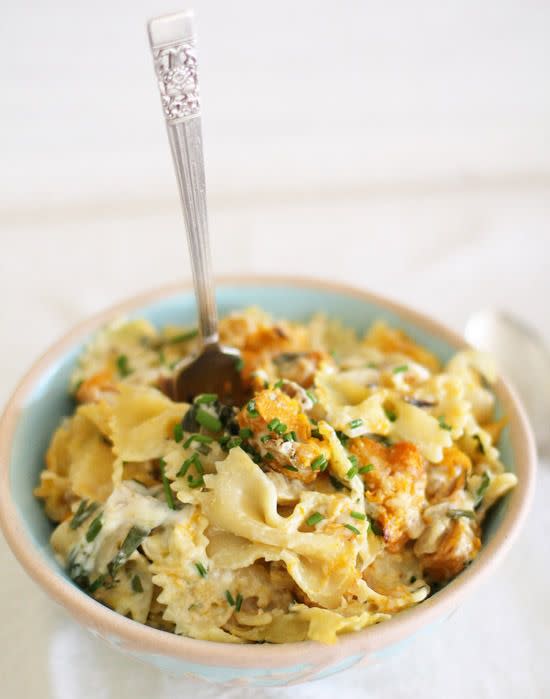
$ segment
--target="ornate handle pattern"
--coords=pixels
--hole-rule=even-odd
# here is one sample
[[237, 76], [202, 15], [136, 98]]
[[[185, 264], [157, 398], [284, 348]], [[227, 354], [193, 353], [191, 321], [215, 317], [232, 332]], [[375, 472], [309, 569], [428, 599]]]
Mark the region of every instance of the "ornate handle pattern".
[[176, 172], [185, 222], [199, 316], [199, 327], [204, 346], [218, 342], [217, 314], [211, 270], [206, 199], [206, 192], [195, 45], [192, 13], [185, 12], [153, 19], [148, 24], [149, 35], [174, 164]]

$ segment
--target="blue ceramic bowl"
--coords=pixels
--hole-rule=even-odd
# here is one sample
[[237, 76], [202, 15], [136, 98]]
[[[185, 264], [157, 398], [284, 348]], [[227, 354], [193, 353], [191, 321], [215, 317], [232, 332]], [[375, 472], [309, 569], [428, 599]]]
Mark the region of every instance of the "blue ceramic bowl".
[[[67, 393], [68, 380], [83, 347], [98, 328], [118, 316], [144, 317], [157, 326], [173, 323], [194, 324], [196, 317], [194, 297], [190, 288], [169, 288], [138, 297], [99, 315], [77, 327], [55, 345], [32, 367], [10, 400], [0, 422], [0, 522], [9, 545], [25, 569], [52, 598], [66, 608], [80, 623], [118, 648], [175, 675], [202, 678], [213, 682], [273, 686], [285, 685], [325, 677], [350, 667], [376, 662], [419, 631], [449, 615], [468, 591], [495, 567], [510, 546], [525, 518], [533, 489], [535, 462], [534, 442], [522, 408], [510, 388], [501, 380], [496, 388], [499, 410], [509, 417], [509, 426], [504, 432], [500, 446], [504, 463], [519, 476], [519, 485], [495, 509], [486, 526], [483, 549], [472, 565], [432, 598], [384, 623], [342, 637], [334, 647], [311, 642], [276, 645], [233, 645], [194, 640], [152, 629], [110, 611], [77, 588], [54, 559], [49, 543], [52, 526], [31, 491], [37, 483], [50, 437], [62, 417], [74, 410]], [[255, 304], [280, 317], [303, 321], [319, 310], [362, 332], [377, 318], [401, 328], [445, 361], [464, 344], [463, 340], [433, 321], [395, 303], [355, 289], [319, 282], [293, 279], [249, 278], [225, 280], [216, 289], [220, 315]]]

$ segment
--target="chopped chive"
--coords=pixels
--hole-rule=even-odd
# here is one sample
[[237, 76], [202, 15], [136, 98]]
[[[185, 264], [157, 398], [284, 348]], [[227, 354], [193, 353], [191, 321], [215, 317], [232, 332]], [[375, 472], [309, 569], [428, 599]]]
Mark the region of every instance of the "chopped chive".
[[196, 419], [198, 423], [207, 429], [212, 432], [219, 432], [222, 428], [222, 424], [220, 420], [215, 416], [200, 407], [196, 415]]
[[330, 475], [329, 478], [332, 485], [337, 491], [339, 491], [343, 490], [345, 486], [337, 479], [334, 476]]
[[134, 575], [131, 581], [131, 586], [134, 593], [142, 593], [143, 591], [143, 587], [140, 578], [138, 574]]
[[251, 399], [247, 404], [247, 411], [250, 416], [255, 417], [259, 417], [259, 413], [256, 408], [256, 403], [254, 399]]
[[281, 379], [274, 383], [273, 388], [276, 389], [280, 389], [283, 385], [284, 382], [283, 379]]
[[126, 377], [133, 372], [129, 365], [128, 357], [125, 355], [119, 355], [116, 360], [117, 369], [119, 373], [122, 378]]
[[93, 520], [88, 529], [86, 533], [86, 541], [91, 542], [96, 538], [100, 531], [102, 527], [101, 514]]
[[76, 529], [100, 506], [96, 503], [92, 502], [88, 504], [88, 500], [82, 499], [68, 527], [72, 530]]
[[227, 449], [231, 449], [237, 447], [241, 445], [242, 441], [241, 437], [237, 436], [234, 437], [228, 441], [227, 445]]
[[439, 424], [442, 429], [450, 431], [454, 428], [447, 423], [446, 422], [444, 416], [440, 416], [438, 419]]
[[274, 457], [272, 453], [271, 452], [267, 452], [264, 457], [264, 459], [270, 461], [274, 459]]
[[128, 532], [119, 550], [112, 560], [108, 563], [108, 570], [111, 577], [114, 578], [117, 572], [127, 561], [133, 553], [141, 544], [148, 535], [149, 531], [133, 525]]
[[261, 442], [265, 444], [266, 442], [271, 440], [271, 436], [269, 435], [263, 435], [260, 439]]
[[281, 424], [279, 419], [278, 418], [274, 418], [267, 424], [267, 428], [272, 431]]
[[366, 368], [377, 369], [378, 367], [376, 363], [371, 361], [366, 364]]
[[298, 468], [295, 467], [291, 465], [286, 465], [283, 467], [287, 470], [294, 472], [298, 472]]
[[235, 361], [235, 368], [237, 372], [241, 372], [244, 367], [244, 360], [241, 358], [243, 357], [238, 357]]
[[315, 419], [311, 417], [308, 417], [309, 421], [311, 425], [316, 426], [318, 425], [318, 420]]
[[198, 456], [195, 452], [192, 456], [185, 460], [176, 475], [176, 477], [184, 477], [189, 469], [190, 466], [195, 463], [198, 458]]
[[287, 425], [283, 423], [280, 423], [275, 427], [273, 431], [279, 435], [283, 435], [287, 430]]
[[408, 365], [403, 365], [396, 367], [393, 369], [393, 373], [396, 374], [409, 371], [408, 370]]
[[[289, 432], [283, 435], [283, 441], [287, 442], [292, 441], [296, 441], [294, 432]], [[294, 434], [294, 438], [293, 436]]]
[[311, 527], [315, 526], [319, 522], [324, 519], [324, 517], [321, 513], [317, 512], [315, 512], [306, 519], [306, 524]]
[[318, 400], [315, 394], [310, 390], [306, 390], [305, 392], [312, 402], [314, 404], [315, 404], [319, 401]]
[[358, 520], [362, 520], [362, 521], [366, 520], [366, 515], [363, 513], [355, 511], [351, 511], [350, 513], [351, 517], [352, 517]]
[[358, 467], [356, 466], [352, 466], [347, 472], [346, 474], [347, 478], [351, 480], [353, 478], [358, 474]]
[[291, 437], [293, 442], [294, 441], [297, 441], [297, 436], [295, 431], [292, 431], [288, 433]]
[[483, 455], [485, 455], [485, 449], [480, 437], [479, 433], [472, 436], [477, 442], [477, 450]]
[[347, 435], [340, 431], [336, 431], [336, 434], [339, 440], [344, 447], [346, 446], [350, 438]]
[[225, 591], [225, 596], [229, 605], [231, 606], [235, 606], [236, 604], [234, 599], [232, 596], [230, 591], [228, 590]]
[[345, 529], [346, 528], [356, 535], [359, 535], [360, 533], [359, 529], [350, 524], [344, 524]]
[[201, 562], [197, 562], [196, 561], [195, 566], [200, 576], [204, 578], [207, 576], [207, 570]]
[[173, 493], [170, 487], [170, 483], [165, 473], [165, 469], [166, 463], [163, 458], [159, 460], [161, 471], [161, 475], [163, 488], [167, 505], [170, 509], [174, 510], [175, 506], [173, 497]]
[[352, 454], [350, 455], [348, 455], [348, 459], [351, 463], [354, 466], [358, 466], [358, 459], [356, 455]]
[[351, 429], [355, 429], [363, 425], [363, 421], [361, 418], [357, 418], [352, 420], [348, 423], [348, 427]]
[[218, 395], [213, 393], [205, 393], [201, 394], [194, 399], [194, 404], [204, 404], [209, 405], [216, 402], [218, 399]]
[[177, 423], [174, 427], [173, 430], [174, 440], [179, 443], [183, 440], [183, 427], [181, 423]]
[[373, 464], [372, 463], [361, 467], [357, 470], [359, 474], [364, 474], [368, 473], [374, 469], [375, 468]]
[[476, 508], [480, 505], [482, 501], [486, 491], [490, 483], [490, 478], [487, 472], [485, 471], [482, 477], [481, 483], [476, 493], [476, 499], [474, 504], [474, 508]]
[[98, 590], [105, 582], [107, 578], [107, 574], [105, 573], [97, 577], [96, 579], [93, 583], [92, 582], [88, 588], [88, 593], [92, 594]]
[[310, 465], [311, 470], [315, 471], [320, 469], [321, 471], [325, 470], [328, 464], [327, 457], [323, 454], [321, 454], [312, 461]]
[[384, 408], [384, 411], [388, 420], [391, 422], [395, 422], [397, 419], [397, 415], [394, 411], [390, 409]]
[[200, 434], [192, 434], [185, 442], [183, 445], [186, 449], [191, 446], [192, 442], [196, 442], [204, 444], [209, 444], [213, 442], [213, 438], [209, 436]]
[[188, 484], [189, 488], [194, 489], [195, 489], [204, 485], [204, 480], [201, 474], [200, 476], [195, 479], [188, 480]]
[[231, 438], [231, 435], [223, 435], [218, 441], [218, 442], [223, 449], [226, 449], [227, 444]]
[[239, 430], [239, 434], [240, 438], [244, 440], [249, 438], [253, 436], [253, 431], [249, 428], [245, 427], [247, 428], [242, 428]]
[[163, 344], [168, 345], [173, 344], [177, 344], [191, 340], [198, 336], [198, 329], [193, 329], [191, 331], [173, 336], [164, 340], [163, 339]]
[[474, 511], [470, 510], [456, 509], [450, 509], [446, 512], [448, 516], [453, 519], [457, 519], [463, 517], [471, 519], [475, 519], [475, 515]]
[[243, 597], [240, 592], [239, 594], [238, 592], [235, 603], [235, 608], [237, 612], [240, 612], [243, 601]]

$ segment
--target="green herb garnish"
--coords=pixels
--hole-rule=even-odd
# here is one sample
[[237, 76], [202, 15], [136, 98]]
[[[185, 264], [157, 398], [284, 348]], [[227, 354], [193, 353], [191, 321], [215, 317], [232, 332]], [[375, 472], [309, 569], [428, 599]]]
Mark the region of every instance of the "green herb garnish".
[[92, 522], [86, 533], [86, 540], [91, 543], [97, 536], [102, 528], [101, 515], [98, 515]]
[[241, 358], [243, 357], [238, 357], [235, 361], [235, 368], [237, 372], [241, 372], [244, 367], [244, 360]]
[[196, 561], [195, 566], [200, 576], [204, 578], [207, 576], [207, 570], [201, 562], [197, 562]]
[[356, 535], [359, 535], [360, 533], [359, 529], [350, 524], [344, 524], [345, 529], [346, 528]]
[[347, 478], [351, 480], [354, 477], [358, 474], [358, 470], [359, 470], [357, 466], [352, 466], [347, 472], [346, 474]]
[[358, 466], [358, 459], [356, 455], [352, 454], [350, 454], [349, 456], [348, 454], [348, 459], [352, 465], [353, 466]]
[[238, 592], [235, 603], [235, 608], [237, 612], [240, 612], [243, 601], [243, 597], [240, 592], [239, 594]]
[[408, 370], [408, 365], [403, 365], [396, 367], [393, 369], [393, 373], [396, 374], [409, 371]]
[[140, 577], [136, 574], [137, 575], [134, 575], [131, 581], [131, 586], [134, 593], [142, 593], [143, 589]]
[[267, 424], [267, 428], [272, 431], [281, 424], [280, 420], [278, 418], [274, 418]]
[[171, 509], [175, 509], [175, 506], [173, 497], [173, 493], [170, 487], [170, 483], [165, 473], [165, 469], [166, 463], [164, 459], [160, 458], [159, 461], [160, 471], [163, 488], [167, 505]]
[[275, 433], [282, 436], [287, 430], [287, 425], [283, 423], [279, 423], [273, 430]]
[[306, 519], [306, 524], [311, 527], [315, 526], [319, 522], [324, 519], [324, 517], [321, 513], [317, 512], [315, 512]]
[[447, 423], [446, 422], [444, 416], [440, 416], [438, 419], [439, 424], [441, 428], [445, 430], [450, 431], [454, 428]]
[[358, 469], [358, 473], [363, 475], [364, 474], [368, 473], [374, 469], [375, 468], [373, 464], [372, 463], [367, 465], [362, 466]]
[[321, 454], [312, 461], [310, 465], [311, 470], [316, 471], [316, 470], [323, 471], [327, 468], [328, 464], [327, 457], [323, 454]]
[[363, 425], [363, 421], [361, 418], [357, 418], [352, 420], [348, 423], [348, 427], [351, 429], [355, 429], [362, 426]]
[[256, 408], [256, 403], [254, 399], [251, 399], [247, 404], [247, 410], [248, 414], [252, 417], [259, 417], [259, 413]]
[[397, 415], [394, 411], [390, 409], [384, 408], [384, 411], [387, 418], [390, 422], [395, 422], [397, 419]]
[[126, 377], [133, 372], [129, 365], [128, 358], [126, 355], [119, 355], [116, 360], [117, 369], [119, 373], [122, 378]]
[[76, 529], [100, 506], [97, 503], [93, 502], [88, 503], [88, 499], [82, 499], [73, 517], [70, 522], [69, 527], [72, 531]]
[[242, 444], [242, 440], [240, 436], [235, 436], [228, 441], [227, 445], [227, 449], [229, 450], [236, 447], [240, 446]]
[[476, 499], [474, 504], [474, 508], [479, 507], [484, 497], [486, 491], [490, 483], [490, 479], [489, 474], [485, 471], [482, 477], [481, 483], [476, 493]]
[[177, 443], [181, 442], [183, 439], [183, 427], [181, 423], [177, 423], [174, 427], [173, 429], [173, 433], [174, 439]]
[[271, 436], [269, 434], [267, 435], [262, 435], [264, 436], [260, 437], [260, 441], [265, 444], [266, 442], [271, 440]]
[[219, 418], [203, 409], [199, 408], [196, 415], [196, 421], [201, 425], [207, 429], [212, 432], [219, 432], [222, 428], [222, 424]]
[[194, 489], [201, 487], [204, 485], [204, 480], [202, 476], [202, 474], [195, 479], [191, 478], [193, 477], [188, 477], [188, 484], [189, 488]]
[[315, 394], [310, 390], [306, 390], [305, 392], [312, 402], [314, 404], [315, 404], [319, 401], [318, 400]]
[[253, 432], [250, 428], [246, 427], [245, 428], [241, 428], [239, 431], [239, 435], [241, 439], [246, 440], [244, 439], [248, 439], [253, 436]]
[[298, 472], [298, 468], [295, 467], [291, 465], [286, 465], [283, 467], [287, 470], [294, 472]]
[[191, 331], [173, 336], [169, 338], [162, 340], [162, 344], [166, 345], [177, 344], [187, 342], [192, 339], [198, 336], [198, 329], [193, 329]]
[[474, 511], [470, 510], [456, 509], [450, 509], [446, 512], [448, 516], [453, 519], [457, 519], [463, 517], [471, 519], [475, 519], [475, 515]]
[[213, 440], [213, 438], [209, 436], [200, 434], [192, 434], [185, 442], [183, 445], [186, 449], [191, 446], [192, 442], [196, 442], [204, 444], [210, 444]]
[[234, 599], [232, 596], [230, 591], [228, 590], [225, 591], [225, 596], [229, 605], [231, 606], [235, 606], [236, 604]]
[[273, 387], [274, 389], [278, 389], [282, 388], [284, 382], [283, 379], [281, 379], [274, 383]]
[[362, 520], [362, 521], [366, 520], [366, 515], [363, 513], [355, 511], [351, 511], [350, 513], [351, 517], [352, 517], [358, 520]]

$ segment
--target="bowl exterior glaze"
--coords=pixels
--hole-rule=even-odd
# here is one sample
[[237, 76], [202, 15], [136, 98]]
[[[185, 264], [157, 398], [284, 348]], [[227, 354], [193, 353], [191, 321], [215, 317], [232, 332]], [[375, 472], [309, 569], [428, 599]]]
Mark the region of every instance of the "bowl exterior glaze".
[[[519, 486], [494, 508], [486, 528], [483, 549], [473, 564], [442, 590], [423, 603], [379, 625], [342, 637], [334, 647], [311, 642], [276, 645], [237, 645], [206, 642], [176, 636], [138, 624], [107, 609], [76, 588], [55, 560], [48, 543], [52, 527], [31, 491], [38, 481], [47, 444], [62, 416], [72, 413], [73, 406], [67, 394], [68, 380], [81, 349], [100, 326], [118, 317], [145, 317], [159, 327], [168, 323], [193, 324], [196, 318], [193, 291], [188, 287], [170, 287], [137, 297], [111, 309], [78, 326], [51, 348], [33, 367], [20, 383], [0, 420], [0, 523], [10, 546], [25, 569], [51, 597], [67, 609], [85, 627], [114, 646], [173, 675], [204, 679], [216, 683], [259, 686], [279, 686], [320, 679], [354, 666], [365, 666], [379, 661], [421, 632], [434, 628], [455, 609], [463, 596], [498, 564], [516, 536], [525, 518], [533, 491], [536, 456], [532, 435], [519, 401], [503, 380], [496, 387], [498, 410], [510, 419], [500, 445], [503, 460], [509, 469], [518, 474]], [[463, 340], [437, 323], [395, 303], [360, 290], [312, 280], [269, 278], [222, 279], [216, 290], [220, 315], [255, 304], [279, 316], [302, 321], [320, 310], [361, 331], [378, 318], [400, 327], [444, 360], [465, 345]]]

